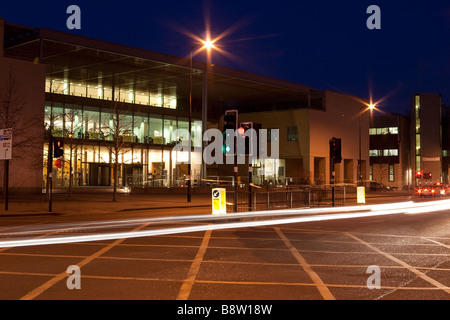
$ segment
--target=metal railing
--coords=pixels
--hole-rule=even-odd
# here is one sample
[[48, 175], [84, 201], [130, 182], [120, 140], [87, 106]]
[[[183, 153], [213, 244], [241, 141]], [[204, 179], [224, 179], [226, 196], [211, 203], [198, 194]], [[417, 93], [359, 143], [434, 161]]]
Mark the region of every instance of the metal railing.
[[256, 190], [251, 192], [246, 188], [238, 188], [236, 205], [234, 202], [235, 198], [235, 191], [232, 189], [227, 190], [227, 212], [243, 212], [265, 210], [271, 210], [297, 208], [326, 207], [339, 206], [345, 206], [346, 190], [346, 185], [341, 186], [334, 186], [334, 191], [332, 186], [308, 187], [291, 188], [291, 187], [269, 189], [271, 188], [252, 188]]

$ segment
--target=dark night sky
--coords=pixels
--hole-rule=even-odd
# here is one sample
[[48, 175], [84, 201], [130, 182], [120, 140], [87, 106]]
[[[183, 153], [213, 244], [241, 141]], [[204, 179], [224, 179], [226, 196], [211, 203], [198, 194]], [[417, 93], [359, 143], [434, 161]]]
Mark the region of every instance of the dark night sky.
[[[450, 99], [450, 2], [442, 0], [387, 1], [383, 0], [316, 1], [223, 0], [122, 1], [86, 0], [54, 1], [1, 1], [0, 14], [6, 21], [29, 26], [48, 28], [178, 56], [187, 57], [193, 41], [180, 31], [185, 30], [200, 36], [205, 33], [205, 17], [209, 16], [212, 36], [217, 35], [235, 25], [232, 32], [220, 41], [221, 47], [233, 56], [229, 57], [214, 53], [212, 63], [250, 72], [304, 84], [318, 89], [329, 89], [368, 98], [371, 89], [375, 100], [388, 97], [380, 106], [387, 111], [403, 112], [408, 108], [410, 95], [418, 91], [441, 93], [446, 104]], [[66, 28], [66, 8], [74, 3], [81, 8], [81, 30], [71, 31]], [[373, 3], [381, 8], [381, 30], [368, 30], [365, 23], [369, 16], [365, 11]]]

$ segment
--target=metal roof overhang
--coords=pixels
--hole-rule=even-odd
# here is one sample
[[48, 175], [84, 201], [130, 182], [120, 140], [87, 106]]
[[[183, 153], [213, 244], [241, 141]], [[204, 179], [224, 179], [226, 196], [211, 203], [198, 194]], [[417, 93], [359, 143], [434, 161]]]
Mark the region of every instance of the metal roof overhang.
[[[100, 76], [104, 85], [119, 84], [121, 88], [129, 88], [132, 84], [134, 90], [169, 90], [176, 87], [178, 99], [187, 99], [189, 91], [189, 59], [177, 57], [108, 42], [46, 29], [36, 29], [18, 26], [7, 23], [5, 30], [5, 55], [15, 57], [32, 60], [38, 59], [43, 63], [47, 63], [47, 76], [58, 78], [68, 77], [70, 80], [90, 84], [98, 84]], [[307, 86], [222, 67], [218, 66], [210, 66], [208, 70], [208, 101], [216, 106], [225, 108], [230, 105], [252, 105], [274, 103], [291, 102], [295, 103], [307, 100], [309, 94], [317, 91]], [[197, 61], [193, 61], [193, 100], [201, 101], [203, 89], [203, 74], [207, 68], [207, 64]]]

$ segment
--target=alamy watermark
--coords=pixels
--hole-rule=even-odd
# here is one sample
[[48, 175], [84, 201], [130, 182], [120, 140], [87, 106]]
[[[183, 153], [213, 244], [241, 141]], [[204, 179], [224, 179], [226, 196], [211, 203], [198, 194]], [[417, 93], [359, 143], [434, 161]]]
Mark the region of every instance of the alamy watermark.
[[66, 23], [66, 25], [69, 30], [80, 29], [81, 29], [81, 10], [79, 6], [75, 5], [71, 5], [67, 7], [66, 13], [71, 15], [67, 18]]
[[80, 290], [81, 288], [81, 271], [79, 267], [75, 265], [72, 265], [67, 268], [66, 273], [70, 275], [66, 281], [66, 285], [69, 290], [75, 290], [73, 289]]
[[[191, 162], [191, 164], [200, 164], [205, 163], [209, 165], [214, 164], [245, 164], [248, 156], [249, 162], [256, 160], [279, 159], [279, 129], [271, 129], [269, 134], [268, 129], [259, 129], [258, 132], [254, 129], [249, 129], [244, 132], [237, 130], [226, 130], [225, 133], [217, 129], [208, 129], [201, 135], [194, 135], [193, 141], [191, 140], [188, 129], [176, 129], [173, 134], [178, 142], [172, 150], [174, 152], [189, 153], [193, 146], [194, 153], [202, 154], [202, 157], [194, 157], [191, 159], [176, 159], [177, 164], [182, 163]], [[201, 126], [201, 122], [195, 121], [194, 127]], [[202, 149], [202, 142], [209, 142], [203, 150]]]
[[366, 25], [369, 30], [372, 30], [377, 29], [377, 30], [381, 29], [381, 10], [379, 6], [375, 5], [372, 5], [367, 8], [366, 13], [370, 15], [366, 22]]
[[369, 290], [378, 289], [382, 288], [381, 287], [381, 271], [380, 267], [375, 265], [372, 265], [367, 268], [366, 272], [367, 274], [371, 274], [367, 280], [366, 285]]

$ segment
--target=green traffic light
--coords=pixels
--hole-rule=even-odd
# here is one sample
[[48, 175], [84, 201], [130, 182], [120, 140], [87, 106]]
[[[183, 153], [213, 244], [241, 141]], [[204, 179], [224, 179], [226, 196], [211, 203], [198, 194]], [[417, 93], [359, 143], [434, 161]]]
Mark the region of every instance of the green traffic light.
[[224, 154], [228, 154], [231, 150], [230, 145], [228, 144], [224, 144], [222, 148], [222, 150]]

